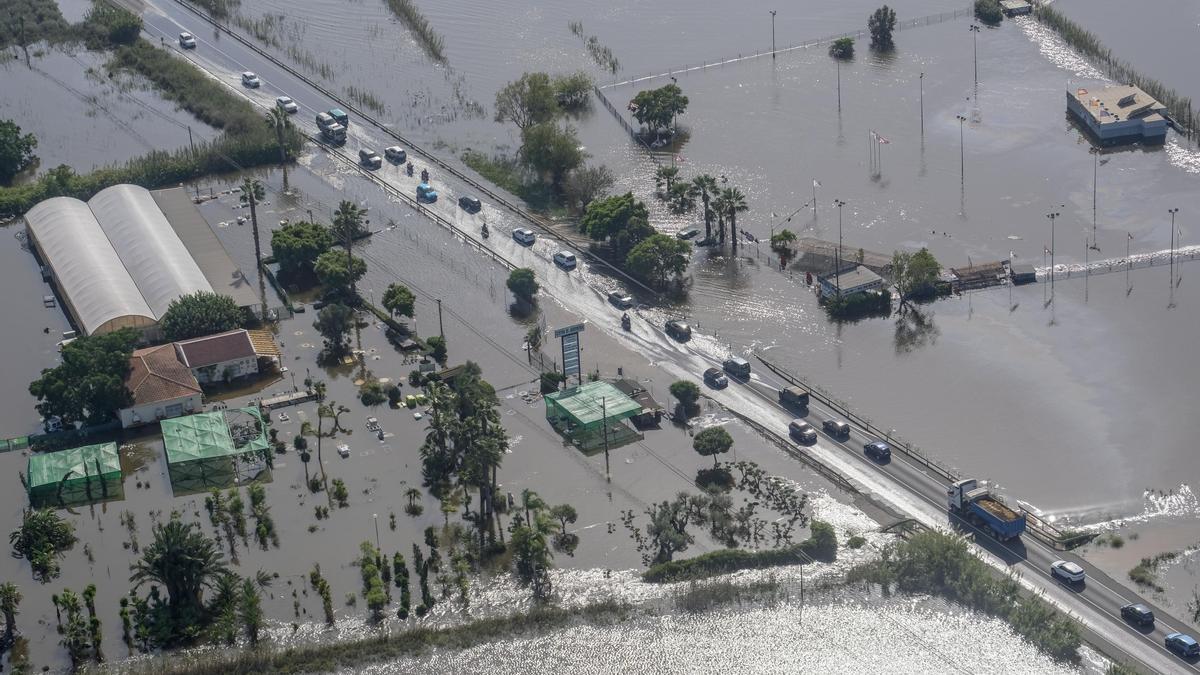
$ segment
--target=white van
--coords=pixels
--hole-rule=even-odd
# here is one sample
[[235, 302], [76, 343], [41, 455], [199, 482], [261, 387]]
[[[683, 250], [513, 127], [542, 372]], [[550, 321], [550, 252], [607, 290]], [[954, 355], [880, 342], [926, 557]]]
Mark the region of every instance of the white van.
[[535, 241], [535, 236], [533, 231], [526, 228], [518, 228], [513, 231], [512, 236], [514, 240], [523, 245], [533, 245]]

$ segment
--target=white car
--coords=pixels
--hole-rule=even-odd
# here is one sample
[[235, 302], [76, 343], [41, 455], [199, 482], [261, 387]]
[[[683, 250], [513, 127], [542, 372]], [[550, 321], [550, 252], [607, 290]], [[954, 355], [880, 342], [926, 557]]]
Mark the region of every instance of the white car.
[[513, 230], [513, 234], [512, 235], [513, 239], [519, 243], [526, 245], [532, 245], [535, 241], [535, 235], [533, 231], [526, 228], [518, 228]]
[[574, 270], [577, 266], [577, 260], [575, 255], [568, 251], [560, 251], [554, 254], [553, 259], [556, 265], [565, 270]]
[[298, 111], [298, 106], [294, 100], [287, 96], [281, 96], [276, 99], [276, 106], [288, 114], [296, 114]]
[[338, 444], [337, 449], [338, 453], [341, 457], [346, 458], [350, 456], [350, 449], [348, 445], [344, 444]]
[[1051, 575], [1064, 581], [1070, 583], [1081, 583], [1085, 581], [1086, 575], [1085, 571], [1081, 566], [1074, 562], [1061, 560], [1057, 560], [1050, 565]]
[[182, 49], [195, 49], [197, 45], [196, 41], [193, 35], [187, 32], [181, 32], [179, 35], [179, 44]]
[[249, 70], [241, 74], [241, 80], [243, 85], [250, 88], [260, 88], [261, 82], [257, 75]]
[[290, 421], [289, 415], [285, 412], [279, 412], [278, 417], [279, 421], [284, 422]]

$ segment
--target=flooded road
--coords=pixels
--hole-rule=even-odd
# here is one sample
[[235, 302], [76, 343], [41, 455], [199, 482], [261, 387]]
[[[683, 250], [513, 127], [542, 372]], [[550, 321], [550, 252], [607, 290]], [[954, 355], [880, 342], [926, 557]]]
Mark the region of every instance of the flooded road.
[[[1175, 139], [1162, 149], [1106, 152], [1098, 165], [1096, 251], [1085, 251], [1092, 232], [1092, 156], [1065, 114], [1064, 93], [1069, 86], [1102, 86], [1098, 74], [1028, 19], [985, 31], [979, 38], [980, 86], [976, 97], [965, 19], [899, 33], [897, 53], [882, 58], [863, 48], [841, 71], [842, 112], [837, 112], [836, 70], [821, 47], [686, 75], [679, 80], [692, 104], [682, 121], [690, 139], [674, 152], [684, 173], [724, 176], [747, 193], [751, 208], [738, 225], [763, 240], [784, 225], [804, 236], [837, 237], [833, 198], [848, 202], [842, 214], [847, 247], [882, 251], [927, 246], [948, 266], [1005, 259], [1038, 264], [1051, 239], [1046, 214], [1057, 210], [1056, 263], [1083, 263], [1086, 255], [1120, 256], [1128, 240], [1133, 252], [1165, 249], [1170, 239], [1166, 207], [1200, 213], [1194, 172], [1200, 170], [1196, 151]], [[952, 465], [991, 478], [1033, 506], [1058, 514], [1141, 511], [1143, 489], [1172, 490], [1200, 473], [1187, 447], [1196, 429], [1177, 408], [1192, 392], [1186, 336], [1196, 329], [1185, 280], [1168, 311], [1168, 278], [1157, 270], [1134, 271], [1131, 294], [1122, 275], [1057, 283], [1054, 304], [1044, 308], [1042, 287], [990, 292], [936, 303], [918, 332], [897, 318], [830, 325], [796, 273], [779, 274], [765, 246], [748, 246], [737, 260], [718, 254], [697, 253], [688, 305], [672, 309], [697, 323], [710, 357], [769, 348], [775, 358]], [[590, 67], [577, 39], [564, 26], [575, 15], [622, 59], [621, 77], [757, 48], [751, 11], [734, 19], [737, 39], [720, 40], [703, 8], [671, 15], [680, 34], [697, 38], [650, 49], [637, 36], [662, 27], [615, 9], [558, 8], [530, 13], [504, 4], [486, 10], [544, 38], [543, 51], [516, 54], [518, 46], [475, 38], [464, 18], [482, 11], [472, 3], [425, 8], [433, 24], [446, 35], [450, 70], [465, 77], [466, 100], [488, 104], [494, 90], [526, 69]], [[321, 3], [290, 11], [268, 2], [246, 2], [240, 11], [250, 17], [284, 12], [294, 35], [322, 30], [323, 40], [304, 39], [305, 48], [340, 55], [338, 85], [386, 77], [397, 53], [404, 87], [375, 87], [387, 107], [380, 117], [449, 154], [465, 148], [513, 148], [511, 130], [455, 108], [445, 66], [422, 65], [414, 45], [377, 57], [387, 38], [410, 40], [374, 2], [351, 6], [352, 19], [317, 24], [306, 19]], [[602, 107], [574, 121], [593, 160], [617, 168], [619, 190], [631, 189], [655, 209], [655, 224], [667, 232], [697, 225], [698, 215], [672, 215], [652, 198], [654, 163], [626, 139]], [[779, 44], [859, 27], [868, 9], [840, 6], [776, 20]], [[877, 171], [868, 160], [869, 130], [887, 138]], [[956, 7], [916, 2], [901, 8], [901, 19]], [[789, 224], [782, 220], [810, 199], [812, 179], [820, 181], [817, 213], [802, 208]], [[381, 34], [351, 30], [351, 23], [375, 20], [390, 27]], [[625, 86], [606, 93], [619, 106], [636, 90]], [[1183, 217], [1179, 236], [1186, 243], [1193, 226]], [[1132, 404], [1140, 423], [1122, 422]], [[960, 147], [957, 114], [967, 118]], [[921, 122], [921, 72], [924, 76], [924, 131]], [[498, 212], [494, 218], [511, 228], [512, 220]], [[604, 30], [615, 22], [632, 30]], [[426, 93], [408, 91], [425, 81]]]

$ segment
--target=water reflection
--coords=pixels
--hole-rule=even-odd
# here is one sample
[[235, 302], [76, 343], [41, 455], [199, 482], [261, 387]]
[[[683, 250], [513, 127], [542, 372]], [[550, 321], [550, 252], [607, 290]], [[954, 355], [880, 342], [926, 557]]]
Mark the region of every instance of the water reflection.
[[934, 312], [930, 309], [921, 309], [911, 306], [905, 306], [897, 314], [895, 325], [894, 346], [897, 354], [906, 354], [936, 343], [937, 339], [940, 335], [940, 331], [934, 321]]

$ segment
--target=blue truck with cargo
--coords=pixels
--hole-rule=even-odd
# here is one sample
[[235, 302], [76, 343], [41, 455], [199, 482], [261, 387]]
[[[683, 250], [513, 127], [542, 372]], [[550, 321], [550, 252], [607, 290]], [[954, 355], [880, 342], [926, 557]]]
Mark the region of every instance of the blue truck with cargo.
[[948, 506], [951, 513], [982, 529], [997, 540], [1006, 541], [1017, 538], [1026, 530], [1026, 519], [1024, 515], [1015, 511], [994, 496], [974, 478], [955, 482], [947, 488]]

